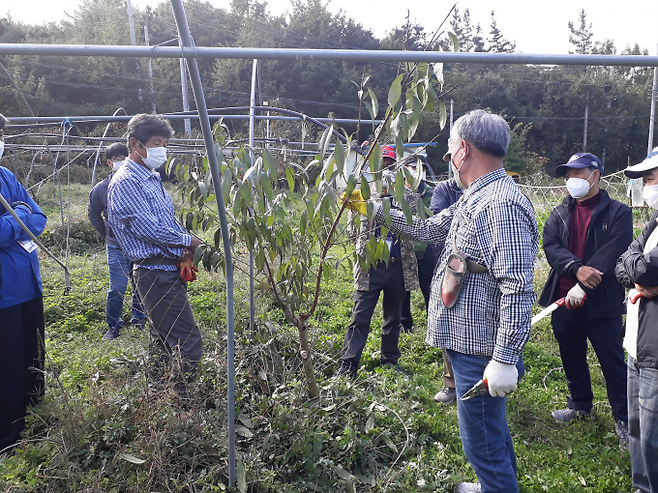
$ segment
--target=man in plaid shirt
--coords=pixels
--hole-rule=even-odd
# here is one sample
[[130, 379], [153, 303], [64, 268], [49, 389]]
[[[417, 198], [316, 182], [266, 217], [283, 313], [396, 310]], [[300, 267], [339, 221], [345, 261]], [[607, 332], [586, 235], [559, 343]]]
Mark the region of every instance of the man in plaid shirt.
[[[488, 392], [458, 403], [460, 433], [466, 457], [474, 468], [480, 483], [461, 483], [456, 492], [476, 491], [510, 493], [518, 492], [515, 455], [506, 417], [506, 394], [516, 389], [523, 348], [529, 337], [532, 305], [536, 297], [532, 287], [534, 261], [538, 246], [538, 233], [533, 207], [502, 167], [510, 138], [509, 126], [502, 117], [476, 109], [459, 118], [453, 126], [445, 159], [449, 158], [457, 184], [465, 190], [461, 199], [443, 212], [425, 220], [415, 218], [409, 226], [403, 213], [391, 210], [391, 231], [427, 243], [446, 243], [433, 279], [428, 316], [427, 344], [446, 349], [453, 366], [457, 395], [461, 396], [483, 378], [488, 382]], [[442, 288], [447, 263], [453, 253], [459, 253], [468, 267], [454, 305], [447, 306], [449, 295]], [[365, 215], [368, 209], [359, 192], [352, 192], [349, 207]], [[373, 214], [376, 222], [385, 223], [383, 208], [376, 203]]]

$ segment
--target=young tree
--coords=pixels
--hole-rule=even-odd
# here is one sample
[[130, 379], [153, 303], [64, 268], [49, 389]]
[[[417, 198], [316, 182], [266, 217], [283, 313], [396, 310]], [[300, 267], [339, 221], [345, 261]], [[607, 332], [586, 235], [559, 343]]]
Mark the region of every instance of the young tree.
[[[370, 184], [362, 173], [367, 169], [373, 175], [376, 189], [382, 190], [382, 161], [379, 143], [384, 138], [394, 142], [401, 157], [404, 143], [412, 139], [426, 112], [439, 110], [441, 129], [446, 123], [446, 110], [438, 92], [443, 87], [436, 75], [440, 67], [418, 64], [402, 72], [391, 85], [383, 124], [379, 127], [366, 157], [348, 174], [345, 170], [345, 156], [351, 145], [351, 137], [337, 138], [332, 127], [326, 129], [319, 144], [320, 151], [315, 161], [305, 168], [298, 165], [279, 168], [267, 150], [253, 158], [249, 149], [243, 147], [232, 160], [224, 160], [221, 164], [223, 196], [229, 213], [231, 239], [236, 247], [253, 253], [255, 265], [258, 270], [256, 282], [263, 290], [271, 294], [288, 321], [299, 330], [300, 355], [307, 383], [309, 397], [316, 398], [319, 394], [313, 363], [313, 353], [309, 338], [309, 324], [318, 304], [323, 279], [331, 279], [337, 270], [349, 268], [355, 260], [371, 265], [389, 257], [386, 241], [373, 239], [369, 242], [365, 259], [353, 259], [335, 241], [342, 230], [341, 219], [346, 205], [339, 204], [332, 184], [340, 174], [347, 178], [347, 195], [358, 186], [366, 198], [370, 198]], [[177, 165], [176, 173], [181, 181], [181, 195], [190, 201], [190, 209], [183, 213], [184, 224], [190, 229], [208, 231], [217, 223], [216, 214], [209, 205], [213, 199], [211, 177], [204, 160], [204, 167], [188, 176], [187, 165]], [[195, 261], [208, 269], [218, 269], [223, 263], [220, 233], [218, 228], [214, 234], [214, 242], [197, 249]], [[411, 209], [404, 197], [404, 181], [415, 182], [414, 178], [400, 169], [397, 173], [395, 185], [389, 188], [402, 209], [411, 219]], [[223, 157], [222, 147], [227, 143], [226, 127], [216, 125], [217, 157]], [[373, 91], [365, 89], [365, 82], [359, 88], [368, 94], [367, 108], [372, 117], [378, 113], [378, 101]], [[316, 181], [310, 182], [308, 172], [316, 165], [322, 167]], [[284, 177], [288, 189], [282, 190], [276, 186], [280, 175]], [[293, 199], [293, 191], [301, 193], [301, 198]], [[333, 142], [334, 152], [326, 158]], [[419, 206], [417, 213], [422, 216], [425, 211]]]
[[506, 40], [500, 30], [498, 29], [494, 14], [494, 10], [491, 13], [491, 21], [490, 34], [488, 39], [489, 47], [488, 51], [492, 52], [501, 53], [513, 53], [516, 47], [515, 43]]
[[587, 54], [591, 53], [593, 45], [592, 39], [593, 33], [591, 32], [592, 24], [587, 25], [587, 20], [584, 8], [579, 15], [580, 26], [576, 29], [573, 22], [568, 22], [568, 27], [571, 33], [569, 39], [570, 43], [574, 45], [576, 54]]

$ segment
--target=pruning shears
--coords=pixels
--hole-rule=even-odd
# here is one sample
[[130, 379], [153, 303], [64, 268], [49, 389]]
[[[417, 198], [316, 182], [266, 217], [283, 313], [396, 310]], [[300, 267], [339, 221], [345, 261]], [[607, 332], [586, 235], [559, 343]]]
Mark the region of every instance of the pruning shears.
[[461, 396], [460, 400], [464, 401], [469, 400], [475, 397], [480, 394], [488, 393], [488, 384], [486, 379], [482, 379], [474, 385], [474, 386]]

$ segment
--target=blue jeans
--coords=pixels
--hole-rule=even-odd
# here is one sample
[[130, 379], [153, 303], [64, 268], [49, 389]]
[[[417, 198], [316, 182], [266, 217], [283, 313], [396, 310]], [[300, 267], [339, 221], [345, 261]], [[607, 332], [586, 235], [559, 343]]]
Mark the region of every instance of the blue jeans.
[[[120, 328], [123, 326], [122, 316], [123, 301], [129, 277], [132, 283], [132, 264], [130, 260], [118, 246], [107, 243], [107, 259], [109, 271], [110, 282], [110, 286], [107, 293], [106, 308], [106, 319], [109, 329]], [[132, 284], [132, 325], [143, 325], [145, 320], [145, 315], [139, 295], [136, 290], [134, 284]]]
[[[459, 429], [465, 455], [475, 471], [484, 493], [518, 493], [517, 472], [516, 459], [511, 436], [506, 419], [506, 397], [492, 397], [488, 394], [482, 394], [463, 402], [460, 397], [482, 379], [484, 371], [491, 358], [484, 356], [476, 356], [461, 353], [447, 349], [447, 353], [453, 369], [456, 387]], [[524, 371], [520, 360], [519, 375]]]
[[652, 368], [636, 368], [635, 361], [629, 354], [627, 364], [629, 420], [629, 445], [631, 460], [633, 485], [643, 493], [658, 493], [658, 369]]

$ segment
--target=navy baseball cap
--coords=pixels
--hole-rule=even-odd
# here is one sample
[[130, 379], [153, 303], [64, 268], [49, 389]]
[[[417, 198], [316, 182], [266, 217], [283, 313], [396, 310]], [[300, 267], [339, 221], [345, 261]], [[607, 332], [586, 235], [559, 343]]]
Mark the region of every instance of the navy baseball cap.
[[555, 168], [555, 176], [560, 177], [564, 176], [568, 168], [580, 169], [582, 168], [593, 167], [599, 170], [602, 175], [604, 168], [598, 157], [589, 153], [577, 153], [572, 155], [567, 163], [559, 165]]

